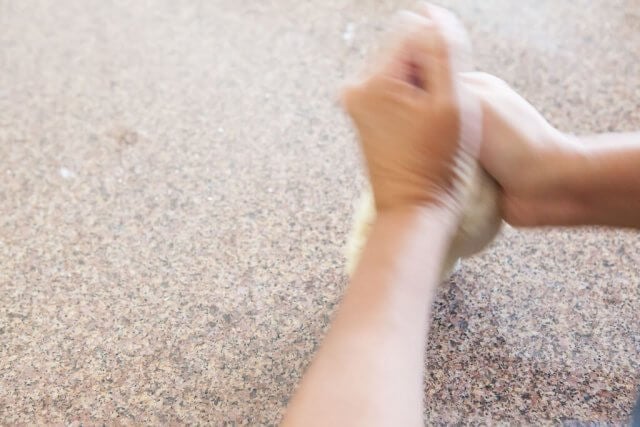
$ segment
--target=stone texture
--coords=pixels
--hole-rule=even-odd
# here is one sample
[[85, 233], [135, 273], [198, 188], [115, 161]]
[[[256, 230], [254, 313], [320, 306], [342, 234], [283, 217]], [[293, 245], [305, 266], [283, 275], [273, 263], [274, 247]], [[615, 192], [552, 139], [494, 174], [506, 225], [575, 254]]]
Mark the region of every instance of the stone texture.
[[[352, 205], [362, 186], [361, 168], [350, 128], [334, 100], [340, 81], [360, 63], [394, 10], [410, 4], [406, 1], [201, 1], [0, 1], [0, 424], [26, 423], [213, 424], [274, 424], [318, 344], [344, 287], [342, 248], [350, 223]], [[464, 263], [438, 296], [427, 355], [426, 416], [429, 423], [472, 422], [538, 424], [579, 421], [626, 422], [638, 387], [640, 339], [640, 247], [638, 233], [597, 229], [519, 231], [508, 228], [489, 251]], [[640, 8], [636, 0], [558, 2], [489, 0], [442, 2], [457, 11], [472, 32], [478, 67], [505, 78], [559, 127], [579, 133], [640, 128]]]

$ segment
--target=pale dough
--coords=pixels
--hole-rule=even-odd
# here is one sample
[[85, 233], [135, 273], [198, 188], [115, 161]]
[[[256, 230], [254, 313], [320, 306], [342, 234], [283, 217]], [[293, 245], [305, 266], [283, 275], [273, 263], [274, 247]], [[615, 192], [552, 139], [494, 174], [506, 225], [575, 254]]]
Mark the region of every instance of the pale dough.
[[[458, 229], [450, 248], [441, 272], [441, 279], [446, 279], [450, 274], [460, 258], [468, 257], [483, 250], [495, 237], [500, 230], [501, 220], [498, 203], [498, 189], [494, 180], [480, 167], [476, 167], [474, 174], [468, 182], [465, 207]], [[351, 276], [355, 269], [375, 218], [375, 209], [371, 192], [366, 190], [362, 195], [355, 212], [353, 227], [347, 243], [346, 252], [346, 271]]]

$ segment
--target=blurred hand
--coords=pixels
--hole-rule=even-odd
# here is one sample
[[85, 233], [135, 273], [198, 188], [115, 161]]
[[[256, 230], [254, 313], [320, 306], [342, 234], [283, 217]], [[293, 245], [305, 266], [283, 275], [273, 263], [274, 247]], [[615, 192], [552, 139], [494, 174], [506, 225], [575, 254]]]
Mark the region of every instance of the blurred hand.
[[547, 217], [562, 215], [564, 210], [573, 209], [561, 192], [556, 179], [560, 168], [566, 168], [568, 164], [563, 164], [564, 153], [570, 148], [571, 142], [566, 136], [552, 126], [539, 114], [537, 110], [499, 78], [480, 72], [461, 73], [460, 79], [464, 86], [481, 99], [483, 114], [483, 135], [480, 156], [481, 164], [497, 181], [502, 188], [501, 207], [504, 219], [513, 225], [528, 226], [540, 225], [545, 222]]
[[343, 93], [343, 102], [357, 129], [366, 162], [378, 212], [409, 206], [437, 205], [447, 207], [459, 215], [463, 184], [470, 177], [478, 151], [481, 135], [480, 107], [475, 98], [464, 93], [464, 89], [453, 76], [470, 65], [464, 61], [471, 55], [464, 30], [456, 18], [444, 9], [426, 6], [423, 14], [404, 13], [401, 17], [400, 28], [387, 49], [361, 78], [347, 86]]

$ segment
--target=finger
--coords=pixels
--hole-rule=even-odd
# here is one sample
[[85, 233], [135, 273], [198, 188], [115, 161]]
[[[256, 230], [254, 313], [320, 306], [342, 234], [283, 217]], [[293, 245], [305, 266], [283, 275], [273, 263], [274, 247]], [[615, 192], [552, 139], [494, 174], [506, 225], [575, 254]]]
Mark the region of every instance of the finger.
[[418, 30], [419, 28], [430, 25], [430, 21], [422, 16], [412, 12], [406, 11], [401, 11], [394, 16], [382, 47], [376, 56], [368, 71], [369, 76], [376, 74], [384, 74], [391, 77], [399, 79], [406, 79], [410, 70], [410, 60], [412, 55], [411, 42], [411, 34]]
[[452, 64], [451, 69], [455, 73], [473, 70], [472, 50], [470, 40], [468, 34], [460, 20], [451, 12], [444, 8], [429, 3], [423, 2], [418, 6], [418, 13], [426, 18], [431, 19], [440, 30], [446, 40], [449, 50], [449, 60]]
[[381, 74], [373, 77], [367, 82], [367, 92], [370, 93], [375, 94], [376, 101], [383, 101], [388, 102], [393, 99], [399, 102], [412, 102], [412, 100], [419, 101], [422, 90], [419, 89], [409, 81], [402, 79], [398, 79]]
[[399, 105], [414, 100], [419, 101], [418, 90], [406, 81], [387, 76], [383, 74], [378, 74], [364, 81], [352, 82], [344, 85], [341, 94], [341, 103], [346, 111], [357, 124], [359, 117], [377, 105], [387, 105], [391, 103], [396, 103]]
[[355, 110], [355, 106], [357, 102], [358, 97], [361, 96], [363, 83], [359, 80], [351, 80], [344, 83], [340, 91], [340, 102], [342, 106], [348, 113], [352, 114]]
[[435, 26], [424, 26], [411, 35], [411, 50], [413, 53], [412, 61], [416, 63], [420, 79], [423, 83], [424, 89], [427, 93], [435, 95], [445, 95], [453, 93], [454, 80], [450, 65], [447, 43], [440, 31]]

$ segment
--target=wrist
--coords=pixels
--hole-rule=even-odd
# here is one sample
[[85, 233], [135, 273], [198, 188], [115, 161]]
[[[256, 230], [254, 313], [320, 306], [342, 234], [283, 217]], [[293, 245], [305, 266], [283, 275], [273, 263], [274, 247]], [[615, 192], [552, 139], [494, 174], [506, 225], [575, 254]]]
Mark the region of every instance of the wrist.
[[640, 161], [640, 134], [610, 134], [594, 137], [572, 137], [573, 148], [566, 174], [567, 197], [572, 203], [574, 214], [571, 224], [580, 225], [606, 225], [620, 227], [639, 227], [638, 214], [640, 207], [640, 199], [638, 189], [640, 189], [640, 174], [637, 167]]
[[422, 204], [409, 204], [379, 209], [376, 215], [376, 224], [384, 227], [415, 228], [435, 228], [444, 238], [449, 239], [453, 237], [459, 219], [455, 212], [439, 204], [434, 202]]
[[546, 146], [546, 151], [543, 160], [545, 170], [544, 177], [544, 182], [541, 186], [542, 192], [534, 199], [539, 200], [538, 207], [537, 221], [538, 225], [578, 225], [583, 223], [591, 202], [592, 194], [585, 182], [585, 177], [592, 176], [593, 172], [588, 147], [573, 135], [557, 132]]
[[424, 285], [437, 285], [441, 267], [455, 232], [456, 218], [454, 214], [435, 206], [420, 206], [408, 205], [391, 209], [387, 209], [377, 213], [359, 263], [352, 278], [352, 286], [369, 286], [374, 282], [386, 283], [405, 289], [409, 288], [422, 294], [425, 290]]

